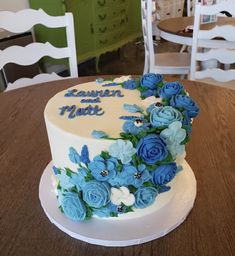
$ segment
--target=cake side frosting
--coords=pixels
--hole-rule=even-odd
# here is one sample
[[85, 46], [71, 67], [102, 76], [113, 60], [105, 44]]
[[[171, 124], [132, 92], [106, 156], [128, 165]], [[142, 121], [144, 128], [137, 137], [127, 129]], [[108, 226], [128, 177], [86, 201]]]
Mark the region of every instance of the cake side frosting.
[[58, 199], [61, 211], [70, 218], [76, 221], [85, 220], [94, 217], [113, 217], [124, 216], [120, 219], [131, 218], [142, 215], [141, 211], [146, 208], [143, 214], [164, 206], [173, 196], [174, 190], [169, 190], [177, 174], [182, 168], [181, 163], [185, 155], [185, 145], [190, 137], [192, 120], [198, 113], [199, 109], [179, 82], [164, 83], [161, 75], [155, 74], [147, 74], [136, 80], [126, 76], [112, 81], [98, 81], [75, 86], [56, 95], [48, 102], [44, 113], [54, 166], [54, 171], [58, 180]]

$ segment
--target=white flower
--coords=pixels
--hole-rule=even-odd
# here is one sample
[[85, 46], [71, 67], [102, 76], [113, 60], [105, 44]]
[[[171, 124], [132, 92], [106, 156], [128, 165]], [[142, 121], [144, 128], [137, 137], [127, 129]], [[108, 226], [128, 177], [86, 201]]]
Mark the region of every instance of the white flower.
[[155, 96], [150, 96], [152, 97], [148, 97], [141, 101], [143, 102], [141, 102], [142, 106], [144, 106], [146, 108], [150, 106], [151, 104], [158, 103], [162, 103], [162, 99], [160, 97], [156, 98]]
[[118, 83], [122, 83], [131, 79], [131, 78], [130, 74], [129, 76], [122, 76], [118, 78], [115, 78], [113, 81], [113, 82]]
[[116, 188], [111, 188], [111, 194], [110, 198], [112, 203], [115, 205], [121, 205], [121, 203], [122, 203], [127, 206], [130, 206], [134, 204], [135, 200], [135, 199], [134, 195], [130, 193], [128, 188], [123, 186], [118, 189]]

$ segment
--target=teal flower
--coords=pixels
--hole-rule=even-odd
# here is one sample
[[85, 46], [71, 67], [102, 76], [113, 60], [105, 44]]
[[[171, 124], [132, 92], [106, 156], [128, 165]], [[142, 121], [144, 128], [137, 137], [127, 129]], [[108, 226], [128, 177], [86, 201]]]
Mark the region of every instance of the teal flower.
[[126, 141], [122, 140], [119, 139], [109, 147], [109, 153], [111, 156], [121, 160], [122, 163], [125, 164], [129, 163], [132, 159], [132, 156], [136, 153], [136, 149], [134, 148], [132, 143], [130, 141]]
[[66, 216], [75, 221], [80, 221], [85, 219], [86, 215], [86, 210], [85, 206], [83, 202], [78, 195], [78, 194], [71, 192], [66, 192], [62, 194], [60, 200], [63, 211]]
[[186, 130], [181, 128], [182, 126], [181, 122], [177, 121], [172, 123], [167, 127], [169, 128], [164, 129], [160, 134], [160, 136], [164, 141], [166, 143], [167, 147], [171, 154], [174, 158], [178, 155], [184, 154], [183, 153], [185, 149], [185, 146], [180, 144], [185, 138], [186, 136]]

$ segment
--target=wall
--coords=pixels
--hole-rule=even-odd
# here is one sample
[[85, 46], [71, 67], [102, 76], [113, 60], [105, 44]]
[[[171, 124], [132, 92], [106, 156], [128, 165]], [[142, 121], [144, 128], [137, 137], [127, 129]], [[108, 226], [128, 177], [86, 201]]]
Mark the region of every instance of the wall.
[[28, 0], [0, 0], [0, 10], [19, 11], [18, 10], [29, 8]]

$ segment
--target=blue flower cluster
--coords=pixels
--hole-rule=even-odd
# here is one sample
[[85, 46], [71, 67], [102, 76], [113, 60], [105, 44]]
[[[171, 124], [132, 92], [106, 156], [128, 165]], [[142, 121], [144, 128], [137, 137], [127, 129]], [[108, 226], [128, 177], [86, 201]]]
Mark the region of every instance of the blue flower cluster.
[[[69, 148], [68, 156], [71, 162], [77, 166], [77, 171], [75, 172], [67, 168], [63, 169], [53, 168], [54, 172], [58, 179], [58, 198], [61, 209], [67, 217], [75, 221], [79, 221], [88, 219], [95, 215], [102, 217], [118, 216], [120, 214], [129, 212], [136, 208], [144, 208], [154, 203], [158, 194], [168, 191], [170, 188], [169, 183], [176, 175], [181, 168], [176, 163], [177, 157], [183, 155], [191, 130], [192, 118], [196, 117], [199, 112], [197, 104], [190, 98], [182, 85], [178, 82], [164, 82], [162, 75], [149, 73], [143, 76], [138, 80], [131, 79], [123, 82], [121, 86], [126, 89], [132, 90], [136, 89], [140, 91], [142, 99], [151, 96], [156, 97], [156, 102], [152, 104], [146, 109], [141, 106], [126, 104], [122, 107], [131, 114], [119, 118], [123, 120], [123, 132], [120, 133], [120, 138], [116, 139], [109, 147], [107, 151], [103, 151], [91, 160], [89, 157], [89, 149], [85, 144], [79, 154], [74, 147]], [[92, 136], [96, 139], [108, 139], [109, 135], [101, 131], [93, 131]]]

